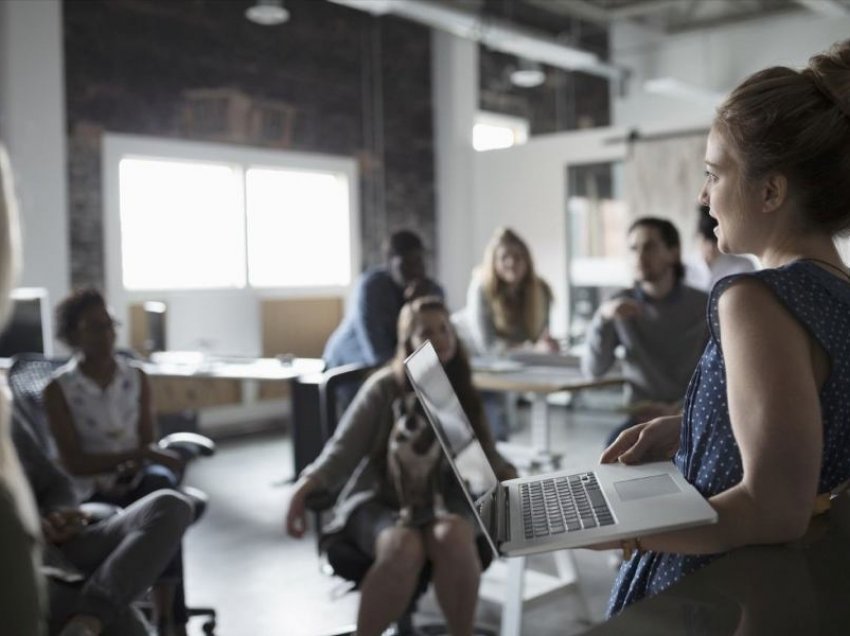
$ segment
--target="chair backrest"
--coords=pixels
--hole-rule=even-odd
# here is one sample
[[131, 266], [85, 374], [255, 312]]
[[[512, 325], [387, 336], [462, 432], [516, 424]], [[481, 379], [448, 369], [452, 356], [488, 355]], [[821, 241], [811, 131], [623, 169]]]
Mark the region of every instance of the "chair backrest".
[[325, 442], [334, 434], [338, 422], [354, 395], [368, 375], [376, 369], [376, 366], [358, 363], [353, 363], [326, 370], [322, 375], [324, 380], [320, 386], [322, 429]]
[[48, 358], [40, 354], [21, 354], [12, 358], [13, 362], [7, 373], [7, 380], [12, 396], [14, 413], [26, 423], [48, 457], [54, 458], [58, 455], [44, 407], [43, 392], [57, 369], [68, 361], [64, 358]]

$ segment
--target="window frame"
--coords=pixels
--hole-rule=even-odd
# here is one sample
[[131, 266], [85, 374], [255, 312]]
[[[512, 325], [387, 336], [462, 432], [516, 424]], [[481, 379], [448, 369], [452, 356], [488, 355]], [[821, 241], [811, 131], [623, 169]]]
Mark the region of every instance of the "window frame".
[[[103, 238], [104, 246], [104, 290], [110, 303], [119, 319], [127, 323], [129, 304], [153, 300], [168, 302], [170, 295], [200, 295], [216, 292], [233, 297], [234, 301], [241, 299], [255, 302], [268, 298], [346, 296], [358, 276], [361, 261], [360, 228], [359, 172], [356, 160], [350, 157], [278, 150], [228, 144], [111, 133], [105, 133], [102, 142]], [[348, 285], [266, 287], [252, 287], [248, 274], [248, 256], [246, 251], [246, 283], [244, 288], [217, 287], [193, 289], [161, 289], [137, 290], [125, 289], [123, 283], [123, 255], [120, 219], [119, 164], [124, 158], [143, 158], [175, 161], [224, 163], [241, 166], [245, 171], [250, 167], [262, 167], [303, 171], [330, 172], [346, 175], [348, 183], [349, 211], [349, 239], [351, 280]], [[119, 332], [119, 343], [126, 344], [128, 334]], [[247, 208], [244, 208], [244, 222], [247, 227]], [[247, 232], [244, 244], [247, 251]], [[243, 182], [243, 200], [246, 195]]]

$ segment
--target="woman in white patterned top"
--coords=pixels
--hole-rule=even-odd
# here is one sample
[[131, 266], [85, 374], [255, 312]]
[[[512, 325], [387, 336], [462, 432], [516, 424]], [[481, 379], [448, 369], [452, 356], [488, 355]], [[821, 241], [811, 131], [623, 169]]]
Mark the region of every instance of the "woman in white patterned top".
[[100, 292], [93, 289], [84, 289], [74, 293], [62, 301], [57, 309], [58, 337], [75, 351], [71, 361], [60, 369], [44, 393], [48, 418], [63, 464], [74, 479], [81, 498], [102, 501], [124, 506], [155, 490], [174, 487], [183, 469], [183, 461], [177, 454], [159, 448], [155, 443], [155, 428], [149, 383], [145, 373], [131, 361], [115, 354], [115, 323]]

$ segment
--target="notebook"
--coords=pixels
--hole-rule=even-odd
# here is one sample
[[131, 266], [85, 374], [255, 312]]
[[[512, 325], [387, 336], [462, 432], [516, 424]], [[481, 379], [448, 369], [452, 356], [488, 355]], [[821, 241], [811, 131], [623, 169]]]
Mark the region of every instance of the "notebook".
[[405, 360], [406, 372], [475, 516], [495, 553], [506, 556], [517, 556], [566, 548], [575, 548], [717, 522], [717, 514], [696, 489], [687, 482], [671, 461], [628, 466], [621, 464], [590, 464], [584, 468], [551, 472], [499, 482], [470, 424], [430, 342], [426, 342]]

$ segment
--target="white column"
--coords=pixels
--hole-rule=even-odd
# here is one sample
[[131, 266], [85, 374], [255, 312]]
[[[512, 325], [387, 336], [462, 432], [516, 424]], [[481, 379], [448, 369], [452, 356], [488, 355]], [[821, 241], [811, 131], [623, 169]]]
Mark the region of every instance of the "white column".
[[472, 145], [472, 129], [478, 105], [478, 44], [440, 31], [432, 31], [432, 78], [434, 98], [434, 117], [436, 176], [436, 194], [437, 278], [444, 285], [449, 306], [453, 311], [465, 305], [465, 294], [472, 268], [482, 257], [474, 251], [473, 203], [474, 181], [474, 151]]
[[70, 281], [67, 178], [66, 171], [65, 99], [61, 4], [59, 0], [5, 0], [0, 3], [0, 137], [9, 151], [20, 201], [23, 242], [23, 267], [18, 286], [46, 287], [53, 305], [68, 292]]

